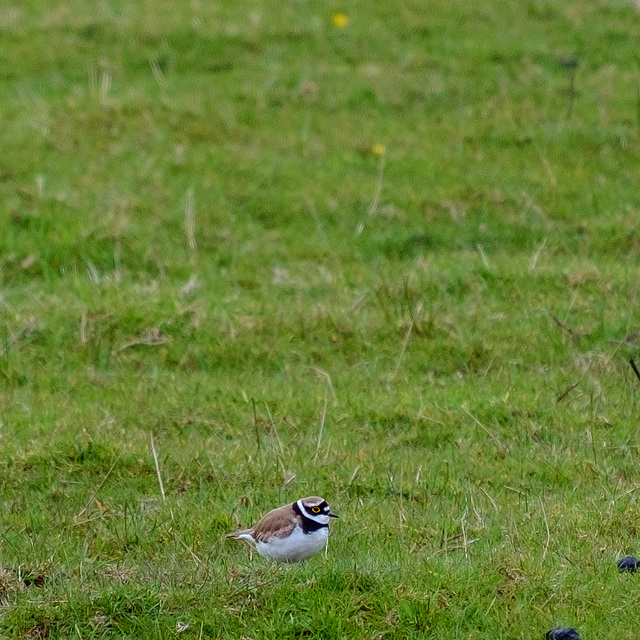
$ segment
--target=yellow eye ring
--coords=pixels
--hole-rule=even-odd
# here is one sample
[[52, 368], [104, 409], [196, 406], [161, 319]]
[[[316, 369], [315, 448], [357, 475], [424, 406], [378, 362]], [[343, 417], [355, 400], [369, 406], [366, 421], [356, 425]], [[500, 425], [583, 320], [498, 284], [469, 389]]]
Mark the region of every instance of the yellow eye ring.
[[316, 506], [314, 507], [312, 507], [311, 510], [312, 512], [317, 514], [318, 513], [321, 511], [320, 507]]

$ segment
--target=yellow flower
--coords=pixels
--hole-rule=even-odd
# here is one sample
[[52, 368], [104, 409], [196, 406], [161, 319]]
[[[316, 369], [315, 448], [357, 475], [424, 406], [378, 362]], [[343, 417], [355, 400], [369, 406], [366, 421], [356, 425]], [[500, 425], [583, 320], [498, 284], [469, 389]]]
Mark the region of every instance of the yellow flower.
[[349, 19], [345, 14], [341, 13], [334, 13], [331, 18], [332, 25], [337, 28], [344, 28], [348, 25]]
[[381, 156], [385, 154], [386, 150], [384, 145], [380, 144], [374, 144], [371, 148], [371, 153], [377, 156]]

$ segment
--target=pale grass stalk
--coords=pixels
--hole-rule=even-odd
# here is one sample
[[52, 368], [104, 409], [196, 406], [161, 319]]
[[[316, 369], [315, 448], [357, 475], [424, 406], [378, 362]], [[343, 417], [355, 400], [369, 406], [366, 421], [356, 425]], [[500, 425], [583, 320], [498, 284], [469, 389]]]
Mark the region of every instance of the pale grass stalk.
[[480, 376], [481, 378], [485, 378], [488, 374], [495, 360], [495, 356], [492, 356], [490, 360]]
[[542, 561], [544, 561], [548, 552], [550, 544], [550, 538], [551, 540], [549, 525], [547, 516], [542, 497], [539, 498], [542, 511], [546, 532], [546, 538], [545, 543], [543, 548], [543, 552]]
[[489, 606], [485, 612], [485, 616], [487, 615], [495, 603], [497, 599], [498, 596], [496, 594], [493, 599]]
[[333, 398], [334, 402], [337, 403], [337, 398], [330, 374], [326, 371], [318, 367], [314, 366], [310, 366], [309, 369], [324, 377], [327, 383], [329, 389]]
[[564, 323], [566, 324], [568, 318], [571, 312], [579, 294], [578, 295], [578, 290], [576, 290], [573, 295], [566, 313], [564, 319]]
[[404, 525], [406, 521], [405, 510], [404, 512], [403, 489], [404, 484], [403, 480], [404, 472], [404, 468], [401, 466], [400, 472], [399, 495], [398, 503], [399, 531], [401, 535], [404, 533]]
[[76, 515], [76, 519], [82, 516], [90, 507], [92, 505], [98, 494], [103, 487], [113, 471], [117, 463], [123, 454], [124, 449], [122, 449], [112, 464], [107, 473], [103, 478], [87, 502], [84, 508]]
[[475, 516], [477, 521], [481, 524], [482, 528], [486, 526], [484, 520], [482, 516], [478, 510], [475, 504], [471, 483], [469, 480], [468, 484], [469, 492], [469, 497], [471, 505], [472, 510]]
[[195, 205], [194, 190], [191, 186], [186, 193], [185, 200], [184, 223], [184, 229], [187, 240], [189, 250], [192, 261], [197, 257], [197, 245], [195, 235], [196, 231], [195, 210]]
[[178, 538], [179, 543], [180, 543], [191, 556], [194, 561], [200, 566], [204, 566], [203, 562], [193, 550], [180, 538]]
[[358, 464], [352, 473], [348, 482], [347, 487], [348, 488], [352, 485], [358, 475], [362, 465]]
[[[379, 205], [384, 180], [385, 156], [383, 153], [380, 157], [377, 176], [373, 194], [367, 213], [367, 217], [374, 216]], [[365, 221], [361, 220], [356, 227], [355, 236], [359, 236], [364, 229]]]
[[107, 102], [112, 80], [111, 74], [106, 70], [104, 70], [101, 75], [100, 79], [99, 92], [99, 102], [103, 105]]
[[155, 466], [159, 487], [163, 502], [166, 502], [166, 497], [162, 478], [159, 463], [158, 457], [154, 441], [153, 434], [151, 434], [150, 439], [150, 444]]
[[383, 184], [385, 161], [386, 156], [384, 154], [380, 156], [377, 177], [373, 197], [366, 215], [369, 217], [375, 214], [379, 205]]
[[325, 395], [324, 405], [319, 428], [316, 446], [313, 456], [314, 464], [317, 460], [317, 458], [321, 446], [324, 429], [326, 418], [328, 399], [326, 392]]
[[284, 457], [284, 446], [281, 439], [271, 412], [266, 402], [264, 404], [273, 430], [276, 436], [276, 439], [278, 443], [281, 458], [280, 461], [283, 471], [286, 471], [282, 462], [282, 457]]
[[485, 495], [488, 499], [492, 505], [496, 513], [500, 513], [499, 512], [498, 508], [494, 500], [490, 495], [484, 488], [480, 487], [481, 490]]
[[309, 198], [307, 200], [307, 205], [311, 214], [317, 229], [327, 247], [332, 253], [334, 258], [337, 258], [337, 254], [334, 253], [332, 244], [326, 232], [323, 224], [318, 214], [314, 201]]
[[397, 361], [396, 366], [390, 380], [391, 381], [395, 380], [397, 376], [402, 362], [404, 357], [405, 351], [413, 329], [414, 324], [415, 323], [411, 322], [408, 328], [402, 343], [401, 350], [400, 354]]
[[153, 77], [159, 86], [164, 89], [166, 86], [166, 80], [162, 71], [156, 60], [150, 60], [150, 65], [152, 72]]
[[486, 269], [489, 269], [490, 267], [489, 261], [487, 256], [482, 245], [479, 242], [476, 246], [482, 261]]
[[465, 523], [467, 512], [466, 508], [461, 518], [461, 526], [463, 542], [463, 547], [465, 559], [468, 559], [468, 543]]
[[493, 442], [498, 450], [502, 455], [506, 455], [508, 452], [507, 448], [503, 445], [497, 437], [474, 416], [464, 407], [461, 409], [470, 416], [479, 427], [485, 431], [485, 432]]
[[[615, 347], [612, 352], [606, 359], [604, 365], [607, 369], [608, 368], [611, 361], [618, 352], [623, 345], [625, 343], [621, 340]], [[627, 334], [628, 332], [628, 327], [626, 332]]]
[[44, 199], [45, 180], [45, 176], [41, 174], [36, 176], [35, 181], [37, 195], [39, 199]]
[[89, 66], [87, 72], [88, 70], [88, 77], [89, 93], [92, 98], [96, 97], [98, 93], [97, 86], [98, 86], [97, 73], [95, 66]]
[[97, 285], [100, 283], [100, 274], [97, 268], [93, 262], [88, 260], [86, 264], [88, 278], [92, 284]]
[[552, 167], [547, 157], [540, 149], [538, 145], [534, 143], [540, 159], [549, 179], [550, 184], [554, 189], [557, 185], [557, 179]]
[[639, 489], [640, 489], [640, 485], [638, 485], [626, 491], [620, 495], [614, 498], [610, 501], [610, 505], [612, 506], [619, 500], [635, 492]]
[[539, 244], [531, 258], [528, 268], [528, 272], [533, 272], [537, 265], [541, 254], [545, 247], [547, 243], [546, 237], [543, 242]]
[[120, 282], [122, 277], [121, 266], [121, 261], [122, 253], [121, 244], [118, 238], [114, 243], [113, 255], [114, 259], [114, 278], [116, 282]]

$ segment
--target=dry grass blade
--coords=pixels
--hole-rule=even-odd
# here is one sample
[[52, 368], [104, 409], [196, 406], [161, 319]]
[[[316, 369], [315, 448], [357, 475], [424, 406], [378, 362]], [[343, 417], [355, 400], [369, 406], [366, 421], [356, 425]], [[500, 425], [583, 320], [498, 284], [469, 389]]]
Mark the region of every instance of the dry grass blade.
[[542, 511], [546, 532], [546, 537], [543, 549], [542, 561], [544, 561], [547, 555], [549, 548], [551, 539], [549, 525], [545, 507], [541, 496], [539, 500]]
[[163, 502], [166, 502], [166, 497], [162, 478], [159, 463], [157, 452], [155, 446], [153, 435], [151, 433], [150, 440], [150, 444], [152, 453], [159, 486]]
[[570, 385], [565, 389], [557, 396], [556, 401], [558, 403], [562, 402], [570, 393], [572, 390], [576, 388], [579, 384], [579, 382], [576, 382]]
[[316, 447], [312, 458], [315, 464], [317, 459], [320, 449], [324, 432], [326, 417], [328, 401], [328, 395], [325, 391], [325, 396], [323, 410], [322, 414], [316, 443]]
[[408, 327], [403, 340], [401, 347], [400, 353], [397, 360], [395, 368], [393, 372], [390, 377], [390, 382], [394, 381], [397, 377], [405, 354], [406, 349], [414, 327], [414, 323], [412, 321]]
[[87, 502], [84, 508], [75, 516], [76, 520], [82, 516], [91, 506], [95, 500], [98, 494], [105, 484], [115, 468], [116, 464], [120, 459], [124, 452], [124, 449], [122, 449], [114, 461], [106, 474], [103, 478]]
[[470, 416], [473, 420], [489, 437], [495, 445], [499, 452], [503, 455], [508, 455], [508, 449], [493, 433], [474, 416], [464, 407], [461, 409]]
[[195, 205], [194, 190], [191, 186], [187, 191], [185, 198], [184, 227], [191, 259], [193, 260], [197, 257], [196, 227]]

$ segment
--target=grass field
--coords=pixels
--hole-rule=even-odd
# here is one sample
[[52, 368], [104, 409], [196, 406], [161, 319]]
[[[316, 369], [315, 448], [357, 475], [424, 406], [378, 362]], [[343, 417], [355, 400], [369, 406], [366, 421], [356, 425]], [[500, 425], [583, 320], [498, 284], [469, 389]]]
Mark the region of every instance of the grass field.
[[[640, 552], [640, 386], [627, 361], [640, 358], [640, 12], [623, 0], [429, 0], [328, 2], [125, 0], [6, 0], [0, 11], [0, 638], [150, 638], [530, 640], [559, 625], [576, 626], [584, 640], [637, 639], [640, 578], [617, 573], [617, 558]], [[274, 567], [223, 536], [287, 501], [314, 494], [323, 495], [338, 514], [327, 551], [301, 566]]]

